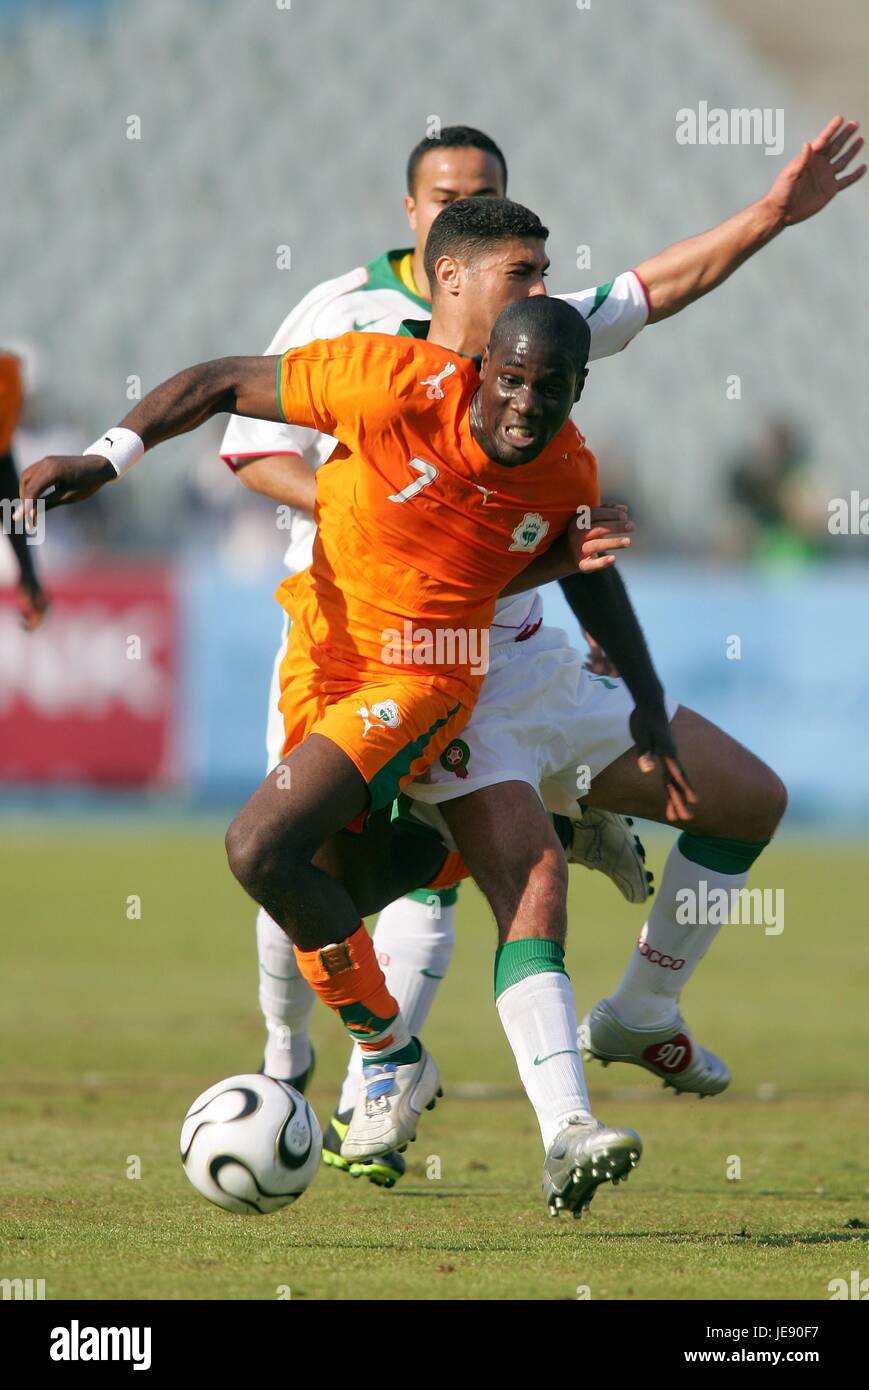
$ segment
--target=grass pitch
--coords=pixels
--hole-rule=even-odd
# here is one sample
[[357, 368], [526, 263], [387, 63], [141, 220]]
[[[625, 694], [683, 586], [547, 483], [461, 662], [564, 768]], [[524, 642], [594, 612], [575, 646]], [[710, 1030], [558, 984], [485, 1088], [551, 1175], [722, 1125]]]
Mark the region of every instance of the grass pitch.
[[[45, 1278], [47, 1298], [190, 1299], [385, 1299], [828, 1299], [828, 1281], [869, 1269], [869, 1190], [863, 1158], [869, 1146], [869, 1107], [864, 1090], [866, 1001], [869, 979], [864, 893], [869, 851], [784, 839], [764, 856], [751, 883], [785, 890], [785, 930], [767, 937], [761, 927], [726, 926], [685, 995], [686, 1017], [703, 1041], [726, 1056], [735, 1074], [730, 1093], [704, 1102], [674, 1095], [637, 1068], [589, 1066], [592, 1098], [602, 1118], [639, 1129], [647, 1150], [628, 1185], [601, 1189], [584, 1220], [549, 1219], [539, 1191], [542, 1148], [533, 1113], [522, 1095], [491, 999], [493, 931], [485, 904], [471, 887], [461, 892], [455, 959], [425, 1035], [444, 1073], [447, 1100], [423, 1121], [405, 1179], [389, 1193], [324, 1168], [300, 1202], [268, 1218], [235, 1217], [210, 1206], [189, 1187], [176, 1153], [181, 1118], [196, 1093], [224, 1075], [257, 1068], [261, 1057], [252, 906], [235, 886], [223, 861], [220, 826], [84, 826], [58, 820], [36, 833], [3, 833], [5, 996], [0, 1025], [4, 1120], [0, 1137], [0, 1277]], [[573, 870], [568, 964], [581, 1010], [613, 987], [642, 920], [599, 876]], [[314, 1027], [319, 1066], [310, 1097], [325, 1123], [342, 1069], [346, 1044], [332, 1017], [318, 1007]], [[670, 839], [653, 839], [651, 859], [659, 873]], [[142, 917], [127, 918], [135, 895]], [[136, 1156], [142, 1177], [126, 1176]]]

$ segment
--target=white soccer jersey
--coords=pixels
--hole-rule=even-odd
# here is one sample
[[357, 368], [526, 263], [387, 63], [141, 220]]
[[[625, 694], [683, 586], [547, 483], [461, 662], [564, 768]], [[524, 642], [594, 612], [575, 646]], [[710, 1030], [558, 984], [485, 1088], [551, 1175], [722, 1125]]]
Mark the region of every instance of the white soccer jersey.
[[[316, 339], [336, 337], [351, 331], [397, 333], [403, 321], [430, 319], [431, 304], [409, 290], [395, 273], [393, 262], [407, 254], [406, 249], [386, 253], [373, 262], [314, 288], [285, 318], [264, 355], [277, 355]], [[622, 273], [606, 285], [558, 296], [576, 308], [587, 322], [591, 334], [589, 362], [611, 355], [625, 348], [646, 323], [649, 314], [646, 291], [633, 271]], [[232, 466], [246, 457], [288, 453], [305, 458], [313, 472], [330, 457], [336, 443], [334, 438], [303, 427], [235, 416], [228, 423], [219, 456]], [[514, 641], [514, 630], [523, 630], [542, 616], [542, 607], [537, 593], [530, 592], [498, 601], [494, 620], [499, 637]], [[283, 561], [291, 574], [309, 566], [315, 530], [313, 520], [306, 513], [294, 512], [291, 518], [290, 541]]]

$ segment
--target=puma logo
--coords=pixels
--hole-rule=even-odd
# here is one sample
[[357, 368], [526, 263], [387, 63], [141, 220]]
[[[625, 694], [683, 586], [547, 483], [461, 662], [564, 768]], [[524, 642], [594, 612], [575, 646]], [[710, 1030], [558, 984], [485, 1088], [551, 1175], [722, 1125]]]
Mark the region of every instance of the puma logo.
[[363, 738], [371, 728], [375, 727], [370, 718], [370, 711], [367, 706], [364, 705], [358, 709], [357, 712], [362, 718], [364, 723], [363, 734]]
[[442, 371], [423, 380], [419, 383], [427, 387], [426, 395], [430, 400], [444, 399], [444, 392], [441, 386], [441, 382], [448, 376], [454, 373], [456, 369], [455, 364], [449, 362]]

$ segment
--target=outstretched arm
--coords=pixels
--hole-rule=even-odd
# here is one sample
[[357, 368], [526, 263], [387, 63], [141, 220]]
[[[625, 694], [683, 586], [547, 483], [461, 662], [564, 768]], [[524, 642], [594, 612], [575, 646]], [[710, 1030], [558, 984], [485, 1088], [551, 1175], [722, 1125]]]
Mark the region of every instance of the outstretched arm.
[[839, 193], [864, 176], [867, 167], [864, 163], [849, 173], [844, 173], [864, 144], [863, 137], [854, 139], [859, 123], [837, 116], [779, 173], [766, 195], [709, 231], [675, 244], [636, 267], [636, 274], [646, 288], [650, 306], [649, 324], [669, 317], [717, 287], [742, 264], [788, 226], [802, 222], [825, 208]]
[[[216, 414], [224, 412], [273, 420], [280, 419], [276, 385], [279, 357], [227, 357], [185, 369], [148, 393], [125, 417], [119, 428], [140, 439], [145, 451], [170, 438], [191, 431]], [[86, 499], [107, 482], [119, 477], [119, 468], [112, 460], [112, 434], [105, 437], [109, 457], [97, 454], [69, 457], [49, 457], [29, 467], [21, 477], [20, 488], [26, 523], [32, 524], [36, 499], [45, 498], [46, 508]]]
[[147, 394], [126, 416], [120, 426], [139, 434], [146, 450], [172, 437], [194, 429], [216, 414], [225, 412], [277, 421], [280, 417], [276, 388], [276, 374], [280, 358], [256, 356], [222, 358], [183, 370]]

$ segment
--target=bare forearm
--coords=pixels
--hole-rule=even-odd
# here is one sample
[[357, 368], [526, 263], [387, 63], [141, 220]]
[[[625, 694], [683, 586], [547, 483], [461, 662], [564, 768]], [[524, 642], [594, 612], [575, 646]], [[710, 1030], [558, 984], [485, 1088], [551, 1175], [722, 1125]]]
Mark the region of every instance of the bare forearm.
[[566, 575], [576, 573], [577, 569], [577, 560], [571, 552], [567, 533], [556, 539], [545, 553], [536, 557], [521, 571], [514, 577], [502, 591], [502, 597], [518, 594], [556, 580]]
[[630, 534], [635, 528], [624, 504], [607, 502], [593, 507], [584, 506], [577, 509], [577, 516], [568, 526], [565, 532], [556, 538], [545, 552], [535, 557], [502, 591], [502, 596], [510, 596], [581, 572], [589, 574], [608, 567], [615, 563], [617, 551], [631, 544]]
[[577, 574], [570, 586], [570, 605], [581, 624], [604, 650], [618, 669], [637, 705], [647, 706], [660, 705], [663, 699], [663, 690], [654, 667], [640, 624], [621, 577], [613, 568], [593, 574]]
[[673, 245], [654, 257], [636, 267], [636, 273], [647, 289], [651, 307], [649, 322], [654, 323], [677, 313], [718, 286], [749, 258], [772, 240], [786, 225], [780, 211], [765, 196], [710, 230]]
[[235, 469], [236, 475], [241, 483], [250, 490], [268, 497], [278, 503], [309, 514], [313, 513], [316, 496], [316, 480], [315, 475], [301, 456], [296, 454], [277, 454], [238, 460]]
[[175, 436], [191, 431], [216, 414], [226, 412], [272, 420], [279, 420], [275, 384], [275, 359], [259, 357], [230, 357], [195, 365], [180, 372], [149, 392], [124, 418], [121, 425], [139, 435], [147, 449]]

